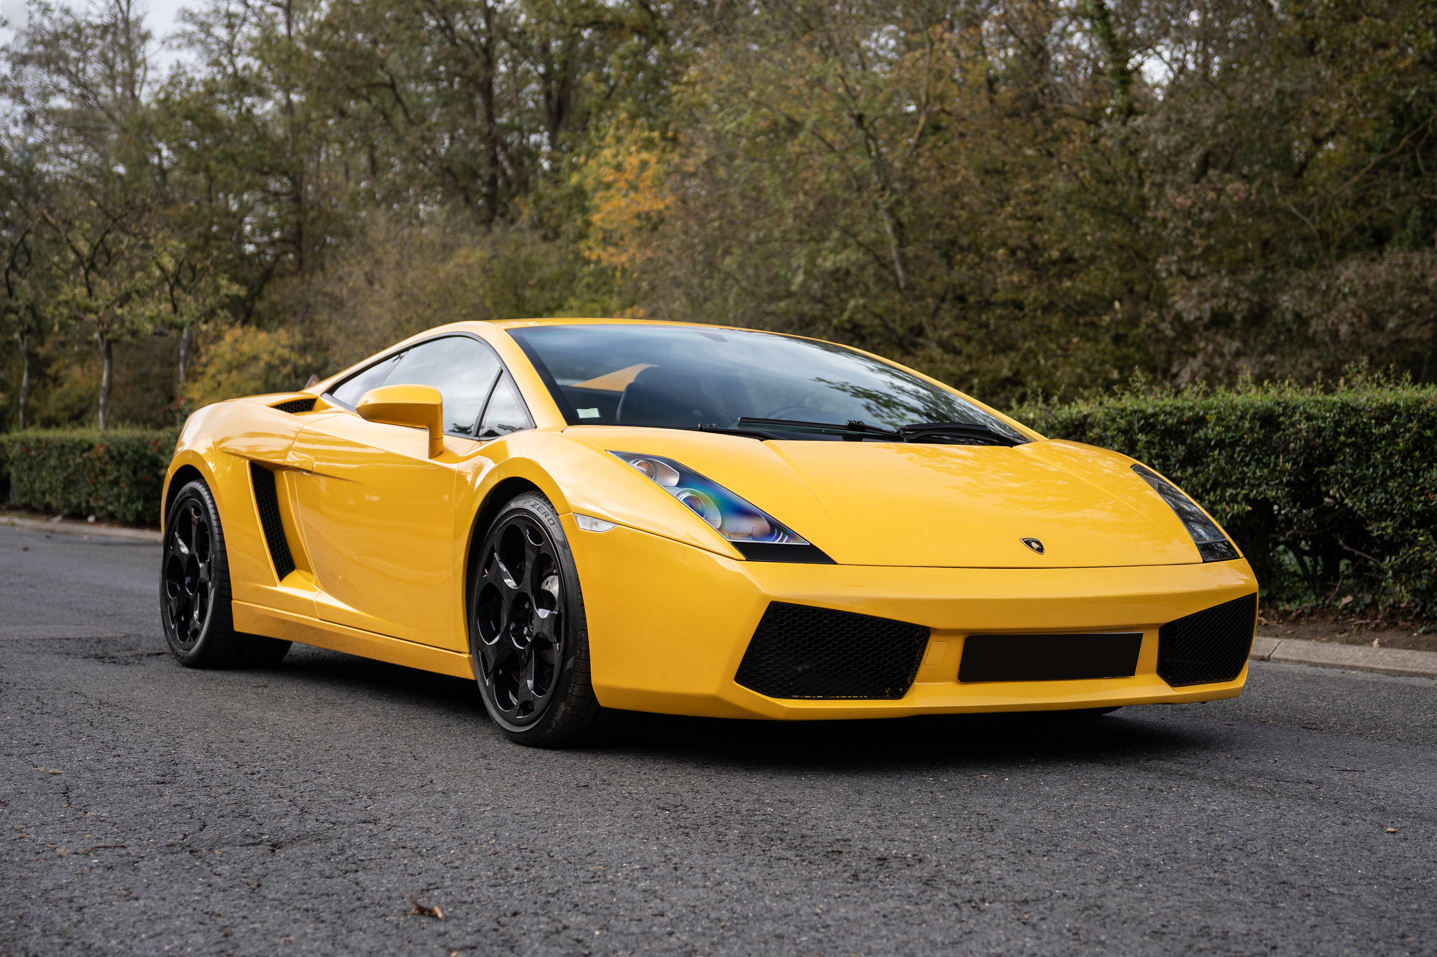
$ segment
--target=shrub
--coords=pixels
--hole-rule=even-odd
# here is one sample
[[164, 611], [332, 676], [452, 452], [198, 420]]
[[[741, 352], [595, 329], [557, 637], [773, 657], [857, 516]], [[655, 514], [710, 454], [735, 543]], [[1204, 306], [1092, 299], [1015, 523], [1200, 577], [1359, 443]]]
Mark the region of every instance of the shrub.
[[302, 386], [307, 376], [294, 334], [288, 330], [267, 331], [251, 326], [233, 326], [226, 330], [218, 341], [204, 348], [198, 375], [185, 386], [186, 400], [194, 408], [234, 397], [296, 389]]
[[1046, 435], [1119, 450], [1151, 465], [1178, 483], [1224, 525], [1258, 573], [1265, 599], [1291, 611], [1328, 607], [1401, 616], [1437, 617], [1437, 388], [1359, 379], [1325, 392], [1274, 384], [1231, 391], [1139, 392], [1063, 406], [1029, 405], [1016, 410], [1016, 417]]
[[0, 436], [0, 464], [9, 480], [9, 500], [14, 506], [38, 512], [84, 517], [93, 514], [99, 518], [133, 524], [159, 524], [163, 479], [175, 447], [177, 431], [43, 431], [35, 430]]

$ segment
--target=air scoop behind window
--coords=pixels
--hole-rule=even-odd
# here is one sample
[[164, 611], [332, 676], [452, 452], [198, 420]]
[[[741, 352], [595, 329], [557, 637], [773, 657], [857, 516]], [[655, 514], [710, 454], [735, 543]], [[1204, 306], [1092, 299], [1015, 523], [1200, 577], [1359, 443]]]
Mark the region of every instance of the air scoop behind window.
[[303, 396], [303, 397], [288, 399], [271, 405], [271, 407], [279, 411], [291, 414], [297, 414], [312, 411], [318, 399], [314, 396]]

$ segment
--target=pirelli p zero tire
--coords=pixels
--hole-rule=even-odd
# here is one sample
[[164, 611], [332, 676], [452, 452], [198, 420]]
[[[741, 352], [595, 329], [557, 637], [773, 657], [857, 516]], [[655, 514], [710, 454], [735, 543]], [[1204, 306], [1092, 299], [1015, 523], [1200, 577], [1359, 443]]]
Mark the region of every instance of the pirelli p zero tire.
[[160, 607], [162, 624], [169, 650], [185, 666], [199, 668], [267, 666], [279, 662], [289, 650], [291, 642], [237, 632], [233, 628], [231, 590], [224, 536], [213, 497], [205, 482], [196, 479], [185, 485], [173, 499], [165, 524], [160, 581]]
[[485, 532], [469, 569], [469, 639], [476, 680], [488, 714], [513, 742], [536, 747], [565, 747], [589, 743], [614, 731], [626, 714], [599, 706], [591, 684], [587, 627], [581, 590], [570, 547], [556, 511], [543, 495], [526, 492], [508, 501]]

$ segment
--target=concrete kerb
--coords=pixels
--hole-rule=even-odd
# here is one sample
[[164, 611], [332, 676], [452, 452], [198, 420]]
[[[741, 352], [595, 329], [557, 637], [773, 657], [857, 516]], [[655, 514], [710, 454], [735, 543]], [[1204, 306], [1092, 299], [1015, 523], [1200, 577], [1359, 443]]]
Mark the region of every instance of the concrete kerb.
[[0, 524], [50, 533], [103, 537], [158, 543], [162, 541], [161, 533], [156, 530], [129, 528], [63, 519], [58, 521], [52, 520], [24, 518], [4, 515], [0, 520]]
[[1364, 671], [1389, 675], [1437, 678], [1437, 652], [1394, 649], [1296, 639], [1258, 637], [1254, 639], [1250, 657], [1256, 660], [1290, 663], [1321, 667]]

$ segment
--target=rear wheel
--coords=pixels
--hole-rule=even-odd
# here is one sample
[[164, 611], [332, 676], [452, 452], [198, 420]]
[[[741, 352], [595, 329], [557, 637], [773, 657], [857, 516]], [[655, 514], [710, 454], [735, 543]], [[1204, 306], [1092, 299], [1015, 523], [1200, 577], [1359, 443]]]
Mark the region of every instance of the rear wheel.
[[563, 747], [586, 743], [612, 730], [623, 714], [599, 706], [591, 685], [586, 621], [576, 568], [559, 517], [547, 499], [538, 493], [524, 493], [509, 501], [486, 532], [470, 572], [469, 637], [475, 675], [487, 712], [512, 741], [537, 747]]
[[163, 542], [160, 599], [162, 623], [169, 651], [184, 665], [198, 668], [272, 665], [284, 657], [292, 643], [234, 631], [230, 584], [223, 531], [212, 494], [203, 480], [194, 480], [185, 485], [175, 497], [167, 517]]

